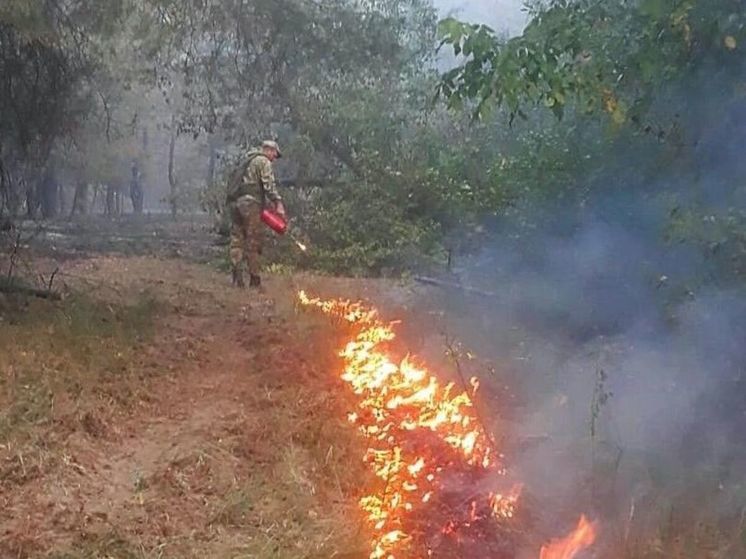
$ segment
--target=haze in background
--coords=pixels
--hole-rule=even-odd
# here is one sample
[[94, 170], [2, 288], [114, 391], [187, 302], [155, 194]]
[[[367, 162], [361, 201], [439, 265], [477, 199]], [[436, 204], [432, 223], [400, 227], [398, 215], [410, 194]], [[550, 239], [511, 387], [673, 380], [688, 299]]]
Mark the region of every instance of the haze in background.
[[523, 0], [479, 0], [475, 1], [457, 0], [434, 0], [434, 4], [438, 9], [443, 17], [453, 16], [465, 21], [487, 24], [499, 32], [505, 32], [511, 36], [519, 34], [527, 23], [526, 13], [522, 10], [523, 6]]

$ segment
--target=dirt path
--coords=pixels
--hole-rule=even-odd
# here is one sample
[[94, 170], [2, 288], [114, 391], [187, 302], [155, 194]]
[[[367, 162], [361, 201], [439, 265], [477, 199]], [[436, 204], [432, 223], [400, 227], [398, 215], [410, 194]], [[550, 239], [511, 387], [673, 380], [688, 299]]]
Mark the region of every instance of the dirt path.
[[[328, 368], [334, 366], [333, 347], [316, 335], [317, 327], [309, 317], [295, 315], [290, 281], [276, 280], [265, 295], [238, 293], [226, 288], [226, 278], [206, 267], [156, 259], [103, 257], [67, 264], [61, 277], [75, 289], [88, 289], [107, 298], [125, 301], [146, 291], [162, 304], [154, 337], [138, 347], [134, 364], [143, 396], [124, 408], [104, 399], [93, 406], [99, 413], [58, 412], [59, 417], [78, 417], [78, 422], [58, 421], [40, 433], [55, 440], [54, 459], [35, 476], [22, 476], [17, 484], [4, 483], [0, 505], [0, 557], [227, 558], [359, 556], [358, 523], [351, 521], [360, 474], [354, 437], [344, 422], [343, 401]], [[3, 454], [7, 464], [24, 460], [8, 447]], [[132, 389], [123, 382], [121, 391]]]

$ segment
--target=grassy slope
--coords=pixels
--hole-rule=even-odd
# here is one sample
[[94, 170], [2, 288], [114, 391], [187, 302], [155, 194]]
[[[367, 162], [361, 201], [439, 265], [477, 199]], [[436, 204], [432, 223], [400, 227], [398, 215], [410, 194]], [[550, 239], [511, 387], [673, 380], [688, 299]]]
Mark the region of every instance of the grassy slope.
[[[344, 392], [336, 385], [333, 341], [310, 315], [296, 315], [289, 289], [278, 306], [267, 299], [234, 294], [206, 269], [163, 261], [106, 259], [76, 270], [99, 286], [90, 296], [73, 296], [60, 303], [3, 301], [0, 336], [0, 507], [11, 514], [0, 516], [0, 556], [66, 558], [237, 557], [360, 557], [363, 546], [355, 503], [363, 470], [354, 433], [344, 422]], [[116, 272], [129, 270], [133, 284]]]

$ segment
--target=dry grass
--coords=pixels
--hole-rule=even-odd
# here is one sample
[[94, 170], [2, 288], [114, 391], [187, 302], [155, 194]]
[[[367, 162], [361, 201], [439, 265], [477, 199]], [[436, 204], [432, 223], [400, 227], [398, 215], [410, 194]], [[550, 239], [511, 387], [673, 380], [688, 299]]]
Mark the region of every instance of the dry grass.
[[3, 460], [0, 469], [0, 481], [24, 481], [43, 472], [44, 466], [57, 460], [54, 441], [71, 429], [81, 428], [91, 435], [101, 434], [113, 418], [117, 406], [124, 407], [132, 405], [142, 394], [141, 380], [132, 366], [133, 356], [152, 332], [154, 312], [157, 306], [148, 294], [127, 307], [100, 303], [83, 295], [77, 295], [61, 303], [39, 301], [5, 300], [0, 311], [0, 452]]
[[127, 541], [114, 533], [101, 535], [82, 539], [77, 545], [75, 550], [64, 552], [53, 552], [47, 556], [47, 559], [163, 559], [163, 556], [158, 549], [147, 550], [143, 547]]
[[[81, 265], [89, 280], [103, 285], [89, 296], [73, 296], [60, 303], [4, 301], [0, 317], [0, 506], [11, 515], [0, 519], [0, 557], [61, 559], [320, 558], [367, 556], [357, 503], [365, 473], [355, 431], [346, 424], [347, 392], [336, 376], [338, 333], [317, 316], [296, 312], [293, 290], [282, 284], [273, 295], [277, 305], [249, 299], [224, 288], [218, 277], [205, 269], [161, 261], [143, 260], [106, 258]], [[118, 268], [137, 275], [131, 285]]]

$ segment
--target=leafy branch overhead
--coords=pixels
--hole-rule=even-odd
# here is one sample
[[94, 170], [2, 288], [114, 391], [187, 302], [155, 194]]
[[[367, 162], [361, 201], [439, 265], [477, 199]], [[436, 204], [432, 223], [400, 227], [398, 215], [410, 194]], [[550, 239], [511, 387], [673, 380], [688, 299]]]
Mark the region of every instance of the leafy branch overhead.
[[512, 121], [516, 116], [525, 117], [529, 106], [548, 107], [560, 120], [569, 107], [587, 114], [606, 114], [617, 125], [643, 118], [660, 85], [675, 78], [681, 79], [707, 63], [736, 64], [738, 45], [744, 43], [746, 16], [740, 3], [729, 0], [553, 0], [544, 6], [536, 5], [531, 10], [531, 21], [521, 36], [505, 40], [487, 26], [464, 23], [451, 18], [441, 21], [439, 27], [441, 46], [449, 46], [457, 57], [458, 65], [443, 75], [438, 91], [452, 109], [459, 109], [465, 105], [478, 117], [484, 117], [494, 107], [506, 107]]

